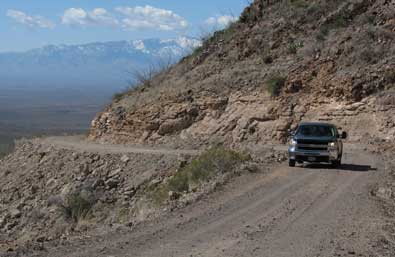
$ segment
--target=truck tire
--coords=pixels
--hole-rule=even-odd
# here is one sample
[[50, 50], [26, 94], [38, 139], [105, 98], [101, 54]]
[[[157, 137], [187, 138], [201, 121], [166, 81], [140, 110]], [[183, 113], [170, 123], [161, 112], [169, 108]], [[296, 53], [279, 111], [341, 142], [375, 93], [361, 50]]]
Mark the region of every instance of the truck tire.
[[296, 161], [291, 159], [289, 159], [289, 167], [295, 167], [296, 163]]
[[332, 161], [331, 165], [333, 169], [334, 168], [337, 168], [341, 166], [341, 158], [340, 160]]

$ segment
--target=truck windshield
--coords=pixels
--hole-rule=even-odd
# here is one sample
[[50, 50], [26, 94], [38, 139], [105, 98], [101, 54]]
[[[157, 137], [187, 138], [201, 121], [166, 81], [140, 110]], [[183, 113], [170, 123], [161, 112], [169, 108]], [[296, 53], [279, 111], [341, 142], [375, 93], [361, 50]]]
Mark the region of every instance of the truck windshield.
[[300, 125], [296, 133], [298, 135], [316, 137], [333, 137], [336, 135], [335, 128], [330, 126], [320, 125]]

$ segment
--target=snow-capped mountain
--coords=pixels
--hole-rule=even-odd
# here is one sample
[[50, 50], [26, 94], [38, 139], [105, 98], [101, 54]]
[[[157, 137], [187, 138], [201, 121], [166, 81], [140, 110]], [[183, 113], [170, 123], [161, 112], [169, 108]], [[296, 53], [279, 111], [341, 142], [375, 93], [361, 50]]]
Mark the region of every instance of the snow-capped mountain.
[[5, 85], [44, 85], [80, 86], [83, 85], [88, 86], [125, 87], [127, 81], [129, 81], [128, 72], [133, 69], [142, 69], [159, 61], [165, 60], [175, 62], [192, 51], [192, 50], [200, 45], [200, 41], [195, 39], [183, 37], [175, 39], [152, 39], [128, 41], [106, 42], [100, 42], [81, 45], [50, 45], [40, 48], [24, 52], [14, 53], [0, 53], [0, 89]]

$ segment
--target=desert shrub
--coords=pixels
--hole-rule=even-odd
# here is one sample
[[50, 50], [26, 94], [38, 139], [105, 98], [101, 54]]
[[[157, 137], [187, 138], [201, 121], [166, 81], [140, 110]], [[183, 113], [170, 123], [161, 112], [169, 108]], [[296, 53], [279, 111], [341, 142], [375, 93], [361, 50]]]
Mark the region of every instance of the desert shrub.
[[270, 95], [273, 96], [278, 96], [280, 93], [282, 88], [285, 84], [286, 80], [286, 77], [285, 77], [280, 74], [275, 74], [271, 76], [270, 76], [268, 80], [266, 82], [266, 88]]
[[372, 25], [375, 23], [375, 19], [376, 19], [375, 15], [369, 14], [370, 13], [365, 13], [360, 16], [360, 20], [363, 24], [367, 24]]
[[331, 22], [331, 27], [332, 29], [336, 29], [340, 28], [345, 27], [347, 26], [347, 22], [346, 17], [343, 13], [340, 13], [336, 15], [333, 19], [332, 24]]
[[369, 46], [369, 47], [364, 48], [359, 54], [359, 59], [363, 61], [368, 64], [375, 64], [383, 57], [384, 53], [383, 49]]
[[308, 1], [302, 0], [290, 0], [290, 3], [291, 7], [296, 8], [308, 8], [309, 6], [309, 5]]
[[323, 9], [318, 3], [314, 3], [314, 1], [309, 7], [308, 5], [307, 11], [307, 15], [314, 15], [324, 10]]
[[176, 192], [183, 192], [188, 191], [192, 185], [197, 185], [201, 183], [209, 180], [217, 175], [232, 171], [235, 166], [236, 165], [248, 160], [249, 156], [238, 152], [227, 149], [222, 146], [217, 146], [212, 148], [211, 148], [203, 153], [189, 164], [176, 173], [168, 182], [169, 190]]
[[369, 26], [366, 30], [365, 32], [367, 37], [368, 38], [372, 40], [376, 40], [376, 28], [373, 26]]
[[328, 35], [330, 31], [328, 27], [326, 26], [322, 26], [322, 28], [321, 26], [317, 35], [316, 34], [316, 39], [320, 41], [325, 41], [325, 40]]
[[189, 182], [188, 173], [184, 171], [180, 171], [176, 173], [168, 182], [169, 189], [172, 191], [179, 192], [184, 192], [189, 190]]
[[113, 102], [117, 102], [121, 101], [128, 92], [130, 90], [126, 90], [122, 92], [116, 92], [113, 96], [112, 98]]
[[161, 185], [153, 187], [150, 187], [148, 191], [148, 197], [152, 200], [154, 204], [158, 206], [165, 202], [169, 197], [169, 188], [167, 184], [163, 184]]
[[192, 57], [196, 57], [201, 55], [203, 52], [203, 46], [199, 46], [201, 47], [197, 47], [196, 50], [195, 48], [191, 55]]
[[77, 223], [81, 220], [85, 219], [92, 215], [92, 209], [95, 203], [95, 201], [84, 196], [81, 191], [80, 191], [69, 194], [66, 198], [65, 203], [60, 204], [59, 206], [62, 213], [65, 217], [65, 218], [70, 219], [75, 222]]
[[298, 50], [299, 49], [303, 47], [304, 46], [303, 42], [297, 42], [291, 41], [288, 46], [288, 53], [292, 54], [296, 54]]
[[236, 32], [237, 30], [237, 22], [234, 22], [230, 24], [225, 28], [220, 30], [216, 30], [215, 28], [209, 31], [203, 30], [199, 38], [202, 43], [202, 45], [194, 49], [193, 50], [190, 56], [190, 57], [195, 58], [201, 56], [204, 52], [205, 50], [209, 50], [219, 42], [224, 41], [222, 42], [227, 42], [231, 40]]
[[131, 78], [128, 81], [129, 87], [119, 92], [114, 93], [111, 99], [115, 102], [120, 102], [125, 96], [139, 90], [143, 91], [147, 88], [154, 86], [154, 78], [159, 75], [169, 71], [175, 62], [171, 54], [167, 56], [163, 56], [159, 58], [154, 62], [143, 68], [133, 68], [125, 73]]
[[395, 84], [395, 70], [387, 70], [384, 74], [384, 78], [386, 83], [393, 84]]
[[332, 29], [333, 30], [339, 29], [345, 27], [347, 27], [348, 26], [347, 17], [345, 13], [344, 12], [340, 12], [331, 19], [326, 23], [321, 26], [317, 35], [316, 34], [316, 39], [320, 41], [324, 41]]
[[209, 181], [213, 178], [221, 174], [232, 172], [237, 165], [249, 160], [251, 156], [227, 149], [221, 145], [218, 145], [207, 150], [188, 164], [179, 170], [165, 182], [159, 185], [150, 186], [146, 189], [149, 197], [155, 204], [159, 205], [169, 199], [169, 192], [173, 192], [174, 194], [179, 195], [185, 192], [188, 192], [205, 182]]
[[154, 78], [158, 75], [167, 71], [172, 67], [175, 62], [171, 54], [167, 55], [169, 56], [164, 56], [155, 61], [155, 63], [151, 63], [151, 64], [144, 68], [136, 68], [132, 69], [129, 73], [131, 76], [130, 84], [132, 88], [137, 86], [141, 86], [148, 87], [152, 86], [152, 82]]

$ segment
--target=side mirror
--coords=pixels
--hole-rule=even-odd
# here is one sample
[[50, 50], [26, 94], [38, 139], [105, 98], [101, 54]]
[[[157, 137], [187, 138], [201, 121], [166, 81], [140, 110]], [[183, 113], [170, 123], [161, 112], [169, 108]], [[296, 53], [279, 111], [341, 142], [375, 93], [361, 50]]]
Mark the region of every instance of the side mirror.
[[342, 140], [343, 139], [346, 139], [348, 136], [347, 132], [345, 132], [343, 131], [341, 135]]
[[288, 129], [287, 132], [288, 132], [288, 136], [294, 136], [294, 132], [295, 134], [294, 130], [290, 129]]

